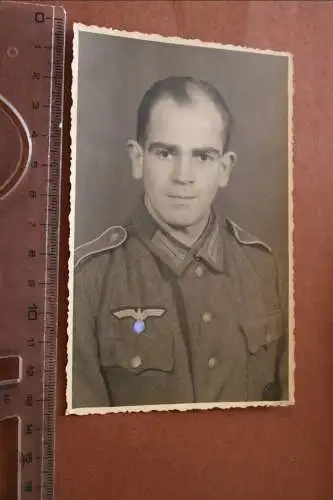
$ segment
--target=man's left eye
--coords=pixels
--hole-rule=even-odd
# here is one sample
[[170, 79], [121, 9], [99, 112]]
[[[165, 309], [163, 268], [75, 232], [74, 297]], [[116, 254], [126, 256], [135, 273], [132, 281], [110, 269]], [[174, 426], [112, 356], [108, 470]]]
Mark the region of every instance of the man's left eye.
[[210, 156], [210, 154], [206, 152], [203, 152], [198, 155], [198, 159], [202, 162], [206, 162], [214, 160], [213, 159], [211, 154]]

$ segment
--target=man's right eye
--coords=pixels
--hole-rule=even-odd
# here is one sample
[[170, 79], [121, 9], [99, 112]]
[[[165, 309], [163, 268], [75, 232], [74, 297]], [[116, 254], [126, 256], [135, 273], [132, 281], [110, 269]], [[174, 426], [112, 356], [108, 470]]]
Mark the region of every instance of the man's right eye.
[[172, 152], [168, 150], [164, 149], [157, 149], [156, 151], [155, 149], [155, 154], [159, 159], [163, 160], [167, 160], [172, 158]]

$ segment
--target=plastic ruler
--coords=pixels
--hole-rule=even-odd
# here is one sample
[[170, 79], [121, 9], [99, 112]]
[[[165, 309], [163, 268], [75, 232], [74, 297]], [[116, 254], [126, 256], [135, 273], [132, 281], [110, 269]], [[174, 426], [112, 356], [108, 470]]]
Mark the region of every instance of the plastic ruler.
[[17, 489], [16, 496], [19, 500], [52, 499], [54, 494], [54, 468], [57, 364], [58, 259], [62, 140], [63, 78], [65, 37], [65, 11], [59, 6], [14, 2], [0, 2], [0, 305], [0, 419], [18, 419]]

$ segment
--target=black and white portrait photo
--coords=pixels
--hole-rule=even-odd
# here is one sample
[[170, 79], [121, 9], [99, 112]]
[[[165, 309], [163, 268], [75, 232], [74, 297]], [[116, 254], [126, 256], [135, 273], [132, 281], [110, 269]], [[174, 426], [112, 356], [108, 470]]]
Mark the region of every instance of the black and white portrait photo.
[[67, 413], [79, 414], [177, 409], [181, 410], [294, 404], [293, 397], [292, 166], [292, 58], [290, 54], [118, 31], [74, 24], [71, 192], [67, 385]]

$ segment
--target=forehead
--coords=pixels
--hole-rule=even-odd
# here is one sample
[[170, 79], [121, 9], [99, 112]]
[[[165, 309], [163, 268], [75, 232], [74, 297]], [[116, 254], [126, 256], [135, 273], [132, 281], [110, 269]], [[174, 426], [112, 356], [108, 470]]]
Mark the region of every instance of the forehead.
[[191, 99], [189, 102], [179, 103], [170, 97], [163, 97], [154, 105], [151, 111], [147, 133], [147, 140], [152, 141], [156, 140], [163, 141], [174, 144], [178, 144], [190, 147], [197, 147], [207, 144], [214, 145], [220, 147], [223, 140], [223, 133], [224, 125], [222, 115], [213, 101], [207, 96], [201, 92], [191, 92]]

